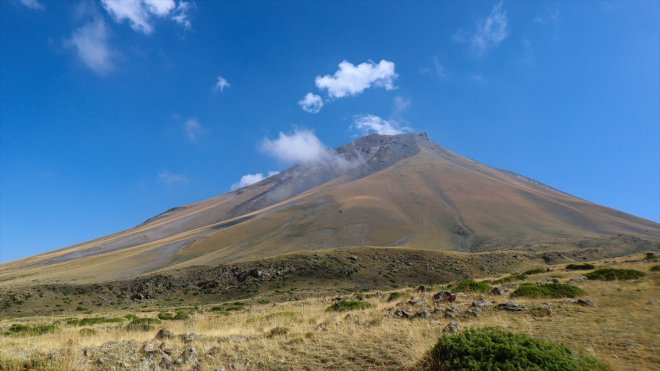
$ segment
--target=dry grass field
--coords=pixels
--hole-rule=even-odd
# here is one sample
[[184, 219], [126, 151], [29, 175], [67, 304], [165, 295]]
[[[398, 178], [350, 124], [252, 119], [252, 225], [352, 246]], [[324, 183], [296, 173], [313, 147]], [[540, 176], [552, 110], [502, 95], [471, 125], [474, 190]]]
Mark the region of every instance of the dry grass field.
[[[527, 276], [525, 282], [542, 282], [554, 278], [581, 288], [587, 293], [579, 298], [594, 300], [595, 306], [580, 305], [573, 299], [514, 299], [531, 310], [520, 312], [498, 310], [497, 305], [510, 300], [509, 296], [489, 293], [459, 293], [454, 303], [433, 302], [433, 294], [446, 289], [446, 285], [430, 287], [423, 294], [412, 288], [397, 290], [404, 295], [395, 300], [387, 301], [392, 292], [365, 292], [344, 296], [344, 300], [355, 300], [359, 294], [371, 304], [371, 308], [340, 312], [326, 310], [339, 298], [322, 297], [297, 301], [248, 305], [224, 304], [225, 310], [213, 311], [214, 305], [191, 308], [189, 320], [165, 320], [144, 331], [130, 331], [125, 328], [130, 321], [80, 326], [65, 323], [72, 314], [55, 317], [35, 317], [0, 320], [0, 370], [34, 369], [209, 369], [413, 369], [436, 342], [449, 322], [457, 322], [462, 328], [494, 326], [567, 345], [580, 352], [594, 356], [618, 370], [656, 370], [660, 368], [660, 286], [660, 273], [649, 270], [659, 263], [645, 262], [642, 254], [593, 263], [598, 267], [631, 268], [646, 272], [645, 278], [626, 281], [593, 281], [582, 278], [585, 271], [567, 271], [564, 265], [551, 266], [550, 271]], [[56, 332], [37, 335], [11, 333], [10, 328], [13, 324], [48, 325], [56, 323]], [[145, 308], [138, 312], [133, 309], [101, 314], [107, 317], [123, 317], [129, 315], [155, 319], [161, 310]], [[492, 307], [484, 308], [477, 317], [465, 313], [472, 302], [483, 298], [493, 303]], [[407, 319], [394, 314], [397, 308], [413, 314], [426, 310], [427, 316]], [[544, 317], [532, 310], [542, 303], [549, 303], [553, 314]], [[160, 328], [165, 328], [176, 334], [175, 338], [154, 339]], [[450, 306], [458, 314], [452, 319], [445, 314]], [[96, 334], [86, 335], [80, 332], [83, 327], [93, 329]], [[513, 289], [523, 281], [506, 283]], [[87, 314], [78, 318], [94, 316]]]

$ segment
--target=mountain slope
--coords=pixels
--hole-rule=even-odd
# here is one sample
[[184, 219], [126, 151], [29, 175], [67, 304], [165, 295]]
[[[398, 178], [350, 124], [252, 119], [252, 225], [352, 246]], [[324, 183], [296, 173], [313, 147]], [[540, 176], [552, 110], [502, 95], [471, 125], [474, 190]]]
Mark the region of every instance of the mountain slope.
[[571, 246], [585, 238], [599, 239], [622, 234], [650, 240], [660, 240], [660, 225], [656, 223], [582, 200], [517, 174], [491, 168], [448, 151], [429, 140], [425, 134], [392, 136], [371, 135], [327, 153], [313, 162], [299, 165], [251, 186], [207, 200], [169, 210], [132, 229], [68, 248], [6, 264], [0, 266], [0, 280], [90, 281], [128, 278], [159, 270], [251, 260], [298, 251], [350, 246], [397, 246], [421, 249], [470, 252], [514, 248], [543, 248], [544, 244]]

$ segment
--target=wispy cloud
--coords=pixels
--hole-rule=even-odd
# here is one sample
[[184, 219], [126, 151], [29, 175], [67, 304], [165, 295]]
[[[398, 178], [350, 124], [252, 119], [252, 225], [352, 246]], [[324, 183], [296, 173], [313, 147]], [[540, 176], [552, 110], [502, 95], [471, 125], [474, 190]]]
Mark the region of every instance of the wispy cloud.
[[24, 6], [30, 9], [35, 10], [45, 10], [44, 6], [40, 1], [36, 0], [19, 0], [19, 3]]
[[352, 127], [357, 130], [363, 135], [374, 133], [382, 135], [394, 135], [401, 134], [408, 131], [407, 128], [399, 128], [397, 123], [393, 121], [389, 121], [375, 115], [356, 115], [354, 119]]
[[488, 16], [475, 24], [474, 30], [470, 31], [464, 29], [460, 30], [454, 35], [453, 40], [459, 42], [469, 42], [472, 53], [479, 57], [483, 56], [489, 51], [501, 43], [509, 36], [510, 32], [508, 24], [508, 18], [506, 13], [502, 7], [502, 2], [498, 2], [493, 8]]
[[186, 184], [190, 181], [187, 176], [183, 174], [179, 174], [173, 173], [166, 169], [158, 172], [158, 178], [159, 182], [167, 184]]
[[203, 134], [205, 130], [203, 126], [199, 122], [196, 118], [192, 118], [187, 120], [184, 124], [184, 131], [187, 138], [190, 142], [196, 142], [199, 136]]
[[177, 5], [174, 0], [101, 0], [104, 9], [118, 22], [128, 21], [133, 30], [147, 34], [151, 34], [154, 29], [153, 23], [154, 19], [171, 19], [185, 28], [189, 30], [191, 26], [188, 13], [191, 7], [188, 2], [182, 1]]
[[534, 18], [534, 22], [541, 25], [546, 26], [551, 26], [556, 27], [559, 21], [559, 10], [555, 10], [554, 12], [538, 16]]
[[278, 174], [279, 172], [275, 171], [271, 171], [266, 174], [262, 173], [248, 174], [245, 175], [240, 178], [239, 182], [232, 184], [230, 189], [233, 191], [259, 182], [265, 179]]
[[431, 66], [427, 66], [420, 68], [420, 72], [424, 75], [440, 78], [438, 79], [444, 79], [448, 77], [448, 74], [444, 65], [441, 63], [437, 57], [434, 57]]
[[232, 86], [231, 85], [227, 79], [222, 76], [217, 76], [217, 80], [215, 85], [214, 88], [217, 91], [223, 92], [225, 88], [229, 88]]
[[385, 88], [387, 90], [395, 89], [394, 81], [398, 76], [395, 71], [395, 63], [382, 59], [379, 63], [369, 62], [362, 63], [356, 66], [347, 61], [342, 61], [339, 65], [339, 69], [332, 75], [317, 76], [315, 80], [316, 86], [321, 90], [327, 90], [329, 97], [334, 98], [339, 98], [358, 95], [372, 86]]
[[109, 45], [107, 28], [105, 22], [99, 17], [94, 20], [87, 23], [75, 31], [70, 38], [66, 40], [65, 45], [74, 48], [79, 58], [86, 66], [99, 75], [105, 75], [113, 69], [113, 58], [114, 54]]
[[265, 137], [260, 146], [261, 151], [272, 156], [282, 163], [302, 163], [315, 161], [325, 155], [326, 148], [311, 130], [301, 129], [295, 131], [291, 134], [280, 132], [278, 138], [272, 140]]
[[324, 104], [323, 103], [323, 99], [318, 95], [316, 95], [310, 92], [305, 95], [304, 98], [298, 101], [298, 105], [306, 112], [315, 114], [319, 112], [322, 108]]

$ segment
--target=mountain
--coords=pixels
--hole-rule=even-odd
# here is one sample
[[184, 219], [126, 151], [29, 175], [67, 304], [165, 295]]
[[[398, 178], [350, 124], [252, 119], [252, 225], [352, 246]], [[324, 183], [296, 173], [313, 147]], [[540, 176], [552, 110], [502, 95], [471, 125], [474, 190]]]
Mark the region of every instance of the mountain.
[[549, 248], [562, 249], [600, 246], [597, 242], [615, 239], [660, 241], [660, 224], [583, 200], [518, 174], [492, 168], [449, 151], [430, 140], [426, 134], [403, 134], [394, 136], [369, 135], [250, 186], [203, 201], [170, 209], [131, 229], [67, 248], [0, 265], [0, 282], [84, 282], [126, 279], [157, 271], [249, 261], [295, 252], [343, 247], [399, 247], [425, 250], [475, 252], [514, 249], [542, 251]]

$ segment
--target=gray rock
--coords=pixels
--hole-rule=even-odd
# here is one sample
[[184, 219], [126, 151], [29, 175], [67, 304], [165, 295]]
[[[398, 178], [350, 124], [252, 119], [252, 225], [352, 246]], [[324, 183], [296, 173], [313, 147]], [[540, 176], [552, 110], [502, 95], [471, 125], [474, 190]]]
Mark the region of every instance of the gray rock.
[[160, 340], [167, 339], [173, 339], [175, 338], [175, 334], [171, 331], [167, 329], [162, 329], [160, 330], [159, 330], [155, 337], [155, 338]]
[[443, 333], [446, 333], [451, 334], [459, 332], [461, 330], [461, 326], [456, 322], [449, 322], [445, 328], [443, 329]]
[[480, 308], [475, 306], [470, 306], [465, 313], [468, 316], [475, 317], [475, 318], [480, 316], [481, 312], [481, 310]]
[[474, 301], [471, 305], [471, 307], [475, 307], [481, 309], [485, 309], [489, 308], [493, 306], [492, 302], [491, 302], [487, 300], [476, 300], [478, 301]]
[[159, 345], [161, 345], [157, 342], [152, 340], [146, 344], [145, 345], [142, 350], [143, 353], [146, 354], [152, 354], [160, 351]]
[[587, 299], [578, 299], [577, 302], [577, 304], [585, 306], [594, 307], [595, 307], [595, 304], [593, 300]]
[[543, 303], [537, 306], [536, 306], [530, 310], [530, 312], [533, 316], [538, 317], [543, 317], [550, 316], [554, 313], [549, 303]]
[[185, 343], [189, 343], [194, 341], [199, 340], [203, 338], [203, 336], [193, 333], [188, 333], [183, 336], [183, 340]]
[[349, 260], [357, 262], [359, 259], [356, 255], [352, 255], [348, 257]]
[[526, 311], [527, 309], [526, 307], [514, 301], [508, 301], [510, 302], [503, 303], [498, 305], [498, 308], [502, 310], [509, 311]]
[[421, 285], [417, 288], [417, 292], [420, 293], [425, 293], [427, 291], [427, 287], [425, 285]]
[[451, 293], [450, 291], [444, 291], [436, 293], [433, 297], [433, 301], [441, 301], [454, 302], [456, 299], [456, 295]]
[[423, 309], [415, 314], [415, 317], [418, 318], [425, 318], [429, 316], [429, 312], [425, 309]]
[[163, 355], [160, 362], [160, 366], [167, 369], [170, 369], [174, 367], [174, 362], [171, 357], [171, 356], [167, 354], [163, 354]]
[[491, 294], [498, 295], [506, 295], [508, 292], [508, 290], [502, 287], [496, 287], [491, 290]]
[[178, 363], [189, 363], [197, 361], [197, 352], [195, 347], [191, 347], [189, 348], [184, 350], [181, 354], [178, 359]]

